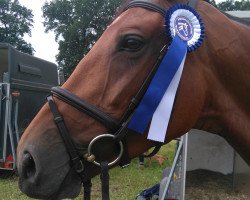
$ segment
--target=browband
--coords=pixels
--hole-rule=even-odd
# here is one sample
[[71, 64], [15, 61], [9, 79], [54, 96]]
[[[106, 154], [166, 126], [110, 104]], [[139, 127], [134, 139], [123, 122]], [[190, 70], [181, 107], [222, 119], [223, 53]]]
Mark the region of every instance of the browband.
[[164, 8], [161, 6], [156, 4], [149, 1], [135, 0], [136, 1], [132, 1], [125, 7], [124, 11], [130, 8], [139, 7], [151, 10], [159, 13], [163, 16], [165, 16], [165, 8]]
[[[131, 1], [125, 8], [124, 11], [130, 8], [139, 7], [151, 10], [159, 13], [163, 16], [165, 17], [166, 9], [163, 7], [157, 4], [153, 3], [149, 0], [133, 0], [135, 1]], [[189, 6], [195, 8], [197, 3], [197, 0], [190, 0], [188, 3]]]

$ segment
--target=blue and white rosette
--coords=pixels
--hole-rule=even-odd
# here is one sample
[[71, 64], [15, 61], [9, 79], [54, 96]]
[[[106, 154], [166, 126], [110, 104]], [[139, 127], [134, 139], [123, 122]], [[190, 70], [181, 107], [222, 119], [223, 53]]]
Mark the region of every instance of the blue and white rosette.
[[204, 39], [205, 34], [205, 30], [204, 25], [201, 18], [194, 8], [184, 4], [177, 4], [172, 7], [166, 12], [165, 21], [167, 35], [168, 35], [170, 39], [173, 39], [177, 34], [182, 40], [186, 41], [188, 46], [187, 49], [188, 52], [194, 51], [196, 49], [201, 45]]
[[171, 44], [151, 82], [147, 90], [129, 123], [128, 128], [142, 134], [146, 129], [151, 121], [148, 134], [148, 139], [160, 142], [164, 142], [176, 94], [177, 89], [179, 84], [183, 69], [187, 52], [193, 51], [199, 47], [204, 39], [204, 28], [203, 23], [197, 12], [193, 8], [183, 4], [177, 4], [170, 8], [166, 13], [166, 17], [165, 21], [167, 34], [170, 38]]

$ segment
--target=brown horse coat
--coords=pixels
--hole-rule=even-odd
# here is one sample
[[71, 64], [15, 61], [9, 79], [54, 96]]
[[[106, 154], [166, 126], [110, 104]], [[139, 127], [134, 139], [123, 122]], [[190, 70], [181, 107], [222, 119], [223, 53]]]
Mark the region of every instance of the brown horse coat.
[[[201, 47], [192, 53], [188, 54], [176, 98], [167, 133], [166, 143], [184, 134], [192, 128], [208, 131], [222, 136], [231, 144], [246, 161], [250, 165], [250, 56], [250, 28], [246, 26], [231, 20], [207, 3], [200, 1], [196, 7], [204, 22], [206, 29], [206, 37]], [[103, 34], [85, 58], [80, 62], [71, 76], [62, 87], [101, 109], [117, 120], [121, 118], [131, 99], [135, 95], [157, 58], [162, 47], [167, 41], [163, 27], [164, 21], [163, 17], [158, 13], [141, 8], [132, 8], [119, 15]], [[69, 165], [69, 157], [53, 121], [50, 110], [46, 104], [41, 110], [24, 133], [18, 146], [17, 155], [17, 165], [20, 177], [19, 185], [22, 191], [32, 197], [47, 198], [61, 198], [77, 196], [80, 190], [80, 180]], [[105, 127], [93, 119], [55, 98], [59, 110], [63, 115], [73, 141], [80, 144], [87, 144], [96, 136], [106, 132]], [[129, 132], [127, 138], [130, 158], [140, 155], [155, 144], [147, 139], [147, 132], [142, 136]], [[128, 52], [128, 43], [129, 39], [142, 41], [143, 45], [137, 52]], [[101, 154], [107, 158], [113, 158], [114, 145], [108, 146], [100, 145]], [[92, 177], [99, 172], [99, 168], [90, 163], [85, 163], [88, 176]], [[171, 6], [169, 2], [154, 0], [167, 9]]]

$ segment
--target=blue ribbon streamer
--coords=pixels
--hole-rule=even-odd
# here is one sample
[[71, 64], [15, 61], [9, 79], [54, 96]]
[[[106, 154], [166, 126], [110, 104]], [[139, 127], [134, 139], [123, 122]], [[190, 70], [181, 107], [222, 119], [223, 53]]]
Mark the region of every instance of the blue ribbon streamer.
[[182, 40], [177, 34], [173, 39], [171, 44], [158, 69], [156, 73], [140, 103], [130, 121], [128, 127], [129, 128], [141, 134], [143, 133], [151, 120], [152, 117], [161, 100], [173, 78], [180, 65], [187, 50], [187, 42]]

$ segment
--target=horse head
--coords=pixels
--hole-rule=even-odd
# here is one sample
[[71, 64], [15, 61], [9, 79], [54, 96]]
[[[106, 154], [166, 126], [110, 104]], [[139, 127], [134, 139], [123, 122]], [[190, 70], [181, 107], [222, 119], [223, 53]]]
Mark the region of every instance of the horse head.
[[[153, 67], [161, 55], [161, 51], [170, 42], [166, 35], [164, 25], [164, 18], [161, 13], [151, 8], [137, 6], [125, 9], [107, 28], [103, 34], [90, 51], [80, 62], [72, 74], [62, 87], [63, 90], [54, 89], [54, 95], [50, 99], [57, 108], [59, 113], [63, 116], [64, 122], [73, 144], [77, 150], [77, 154], [81, 157], [88, 156], [87, 148], [93, 139], [104, 134], [114, 132], [121, 129], [124, 115], [131, 105], [131, 101], [138, 92], [151, 72]], [[81, 186], [81, 180], [70, 164], [70, 157], [63, 140], [54, 121], [56, 121], [47, 102], [43, 107], [26, 130], [19, 143], [17, 151], [17, 166], [20, 177], [19, 182], [20, 189], [30, 197], [56, 199], [68, 197], [72, 198], [79, 194]], [[187, 55], [186, 62], [176, 96], [165, 140], [166, 143], [177, 137], [181, 136], [192, 128], [206, 129], [216, 133], [221, 133], [222, 126], [218, 126], [218, 121], [209, 119], [217, 113], [210, 113], [212, 95], [210, 91], [211, 87], [209, 78], [214, 77], [210, 68], [218, 64], [212, 58], [218, 53], [216, 41], [227, 36], [219, 34], [224, 33], [221, 29], [220, 23], [232, 24], [230, 20], [206, 2], [198, 2], [197, 10], [202, 17], [207, 30], [205, 40], [201, 47], [194, 52]], [[127, 129], [125, 138], [129, 159], [136, 157], [155, 145], [155, 142], [147, 139], [148, 128], [140, 135], [129, 129]], [[103, 160], [113, 161], [119, 153], [121, 147], [112, 139], [104, 137], [94, 143], [95, 160], [99, 162]], [[86, 177], [91, 178], [100, 172], [100, 167], [84, 159], [83, 164]], [[87, 108], [104, 118], [104, 124], [99, 118], [91, 117], [88, 113], [79, 111], [78, 107], [74, 101], [83, 100], [87, 103]], [[168, 10], [173, 2], [155, 0], [151, 2]], [[119, 128], [109, 128], [105, 123], [107, 118]], [[70, 97], [72, 93], [74, 102], [65, 100], [65, 95]], [[207, 117], [210, 121], [206, 123]]]

